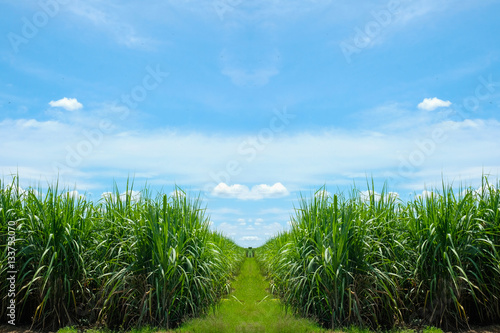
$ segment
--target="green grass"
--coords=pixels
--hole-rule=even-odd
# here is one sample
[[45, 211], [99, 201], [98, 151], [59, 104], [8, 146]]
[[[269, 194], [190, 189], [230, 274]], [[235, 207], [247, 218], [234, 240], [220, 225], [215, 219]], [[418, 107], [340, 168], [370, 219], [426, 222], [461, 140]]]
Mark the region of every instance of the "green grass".
[[62, 328], [57, 331], [59, 333], [78, 333], [78, 330], [76, 328], [72, 327], [64, 327], [66, 328]]
[[216, 313], [202, 318], [193, 319], [174, 332], [185, 333], [189, 332], [196, 333], [205, 333], [262, 332], [276, 333], [281, 332], [325, 332], [317, 324], [312, 321], [286, 314], [279, 300], [275, 298], [265, 289], [269, 287], [269, 282], [264, 279], [259, 266], [254, 258], [247, 258], [243, 264], [240, 271], [233, 284], [235, 291], [227, 298], [223, 299]]
[[422, 332], [425, 333], [442, 333], [443, 331], [441, 329], [434, 327], [425, 327]]

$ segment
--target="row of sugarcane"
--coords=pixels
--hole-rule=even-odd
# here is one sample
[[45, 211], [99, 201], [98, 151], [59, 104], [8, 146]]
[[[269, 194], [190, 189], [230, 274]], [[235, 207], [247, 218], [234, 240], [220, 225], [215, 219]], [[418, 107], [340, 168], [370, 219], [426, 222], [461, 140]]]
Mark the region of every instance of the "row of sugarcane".
[[[18, 178], [14, 178], [10, 183], [0, 183], [0, 316], [0, 323], [31, 324], [35, 327], [53, 329], [68, 325], [91, 326], [101, 325], [110, 328], [126, 329], [135, 326], [146, 325], [170, 328], [189, 318], [208, 312], [230, 289], [230, 282], [245, 254], [244, 250], [222, 235], [209, 229], [209, 221], [200, 205], [200, 199], [189, 199], [179, 188], [171, 195], [159, 194], [153, 198], [143, 189], [140, 199], [128, 184], [126, 192], [115, 191], [96, 202], [66, 191], [59, 191], [57, 184], [44, 190], [20, 189]], [[11, 303], [16, 304], [13, 312]]]
[[297, 314], [317, 320], [326, 327], [335, 328], [353, 325], [375, 329], [385, 329], [403, 326], [410, 327], [434, 326], [449, 330], [466, 328], [473, 324], [500, 323], [500, 185], [491, 185], [484, 176], [481, 189], [463, 188], [457, 190], [445, 184], [439, 190], [427, 191], [404, 202], [384, 189], [380, 195], [373, 190], [373, 183], [367, 185], [372, 189], [365, 194], [354, 189], [348, 195], [338, 194], [330, 195], [324, 188], [311, 198], [303, 198], [291, 221], [291, 229], [273, 238], [257, 251], [256, 256], [270, 279], [273, 292], [280, 297], [288, 309]]

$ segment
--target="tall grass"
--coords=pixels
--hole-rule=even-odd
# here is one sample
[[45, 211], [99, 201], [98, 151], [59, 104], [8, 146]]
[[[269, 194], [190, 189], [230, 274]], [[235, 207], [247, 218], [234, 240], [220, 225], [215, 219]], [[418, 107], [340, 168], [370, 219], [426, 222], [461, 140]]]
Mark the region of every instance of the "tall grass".
[[448, 329], [466, 328], [470, 323], [500, 322], [500, 187], [490, 185], [485, 177], [481, 190], [459, 189], [460, 195], [456, 195], [451, 186], [444, 185], [440, 191], [434, 191], [432, 195], [403, 202], [383, 189], [381, 195], [374, 194], [373, 183], [367, 197], [355, 189], [347, 196], [340, 195], [327, 196], [323, 188], [311, 199], [302, 198], [291, 221], [291, 230], [276, 236], [259, 249], [256, 256], [269, 276], [274, 292], [279, 295], [289, 309], [304, 316], [316, 318], [326, 327], [340, 327], [353, 324], [373, 328], [389, 328], [399, 325], [433, 325]]
[[20, 191], [18, 180], [14, 179], [10, 184], [0, 183], [0, 246], [2, 267], [0, 271], [1, 321], [6, 322], [7, 294], [7, 224], [16, 223], [16, 322], [29, 322], [41, 327], [53, 328], [71, 324], [104, 324], [113, 328], [147, 324], [173, 328], [185, 319], [208, 311], [229, 288], [230, 280], [243, 257], [244, 251], [225, 237], [209, 229], [209, 220], [205, 215], [199, 199], [190, 199], [178, 189], [175, 196], [160, 194], [153, 199], [145, 189], [138, 198], [129, 185], [121, 195], [118, 189], [97, 203], [59, 191], [57, 184], [44, 191]]

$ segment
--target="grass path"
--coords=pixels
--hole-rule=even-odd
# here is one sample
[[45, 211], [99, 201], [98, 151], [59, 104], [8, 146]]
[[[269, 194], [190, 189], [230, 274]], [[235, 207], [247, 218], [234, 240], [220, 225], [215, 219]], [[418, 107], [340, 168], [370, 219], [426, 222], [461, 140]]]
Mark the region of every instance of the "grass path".
[[261, 273], [258, 265], [254, 258], [247, 258], [242, 265], [240, 272], [233, 284], [234, 290], [226, 299], [222, 300], [220, 307], [214, 313], [202, 318], [191, 320], [175, 331], [177, 333], [201, 333], [246, 332], [250, 333], [269, 332], [293, 333], [326, 332], [313, 322], [308, 320], [294, 317], [286, 313], [278, 300], [266, 291], [268, 284]]

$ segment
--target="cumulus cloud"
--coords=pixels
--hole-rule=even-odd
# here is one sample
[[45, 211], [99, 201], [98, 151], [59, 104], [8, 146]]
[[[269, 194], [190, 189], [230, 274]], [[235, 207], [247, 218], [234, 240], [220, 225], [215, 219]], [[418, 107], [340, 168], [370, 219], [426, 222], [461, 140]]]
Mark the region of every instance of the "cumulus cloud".
[[416, 197], [425, 199], [434, 197], [437, 195], [434, 192], [426, 190], [423, 190], [425, 191], [421, 191], [423, 192]]
[[266, 184], [255, 185], [250, 189], [249, 187], [240, 184], [228, 185], [224, 183], [220, 183], [212, 190], [212, 195], [219, 197], [228, 198], [234, 198], [242, 200], [260, 200], [266, 198], [275, 198], [287, 196], [289, 193], [285, 186], [278, 182], [271, 186]]
[[326, 190], [320, 190], [316, 192], [315, 196], [318, 197], [323, 197], [328, 198], [326, 197], [331, 197], [331, 193]]
[[398, 199], [399, 197], [399, 193], [395, 192], [389, 192], [388, 194], [389, 198], [391, 198]]
[[[382, 197], [383, 196], [379, 193], [375, 191], [376, 192], [369, 190], [365, 191], [361, 191], [360, 194], [361, 199], [365, 201], [370, 201], [371, 197], [373, 197], [375, 201], [379, 201]], [[394, 200], [399, 198], [399, 193], [395, 192], [388, 192], [384, 194], [384, 201], [391, 199], [395, 199]]]
[[373, 197], [375, 201], [378, 201], [381, 197], [381, 195], [379, 193], [369, 190], [365, 191], [361, 191], [360, 193], [360, 196], [363, 201], [370, 201], [371, 197]]
[[440, 107], [449, 107], [452, 103], [449, 101], [444, 101], [435, 97], [433, 98], [425, 98], [422, 102], [418, 104], [418, 108], [423, 110], [432, 111]]
[[[128, 196], [132, 202], [136, 202], [140, 200], [141, 196], [141, 195], [140, 191], [129, 190], [128, 192], [124, 192], [120, 193], [119, 198], [122, 202], [126, 200]], [[116, 194], [111, 192], [105, 192], [101, 194], [101, 197], [106, 200], [112, 200], [112, 201], [116, 200]]]
[[484, 185], [473, 191], [473, 194], [478, 197], [489, 197], [489, 195], [496, 192], [497, 191], [495, 187], [496, 186], [484, 184], [486, 185]]
[[476, 189], [472, 187], [465, 189], [459, 193], [460, 197], [464, 197], [467, 195], [471, 194], [472, 196], [479, 197], [485, 197], [485, 198], [489, 197], [490, 193], [495, 193], [496, 189], [493, 185], [489, 185], [485, 184], [486, 185], [481, 186]]
[[175, 190], [171, 192], [170, 192], [169, 196], [172, 197], [178, 198], [182, 198], [186, 196], [186, 195], [183, 191], [179, 190]]
[[110, 199], [111, 200], [115, 197], [113, 193], [111, 192], [104, 192], [101, 194], [101, 198], [105, 199], [106, 200]]
[[65, 196], [67, 196], [74, 199], [83, 198], [84, 198], [84, 195], [79, 193], [77, 190], [72, 190], [74, 191], [69, 191], [63, 194]]
[[78, 102], [76, 98], [67, 98], [65, 97], [61, 99], [56, 101], [51, 101], [50, 100], [49, 105], [53, 107], [60, 107], [68, 111], [74, 111], [82, 108], [84, 106], [79, 102]]
[[42, 194], [40, 193], [35, 189], [31, 188], [25, 189], [21, 188], [23, 187], [11, 185], [6, 185], [5, 187], [5, 191], [9, 191], [12, 196], [19, 196], [17, 197], [27, 196], [31, 193], [37, 197]]

